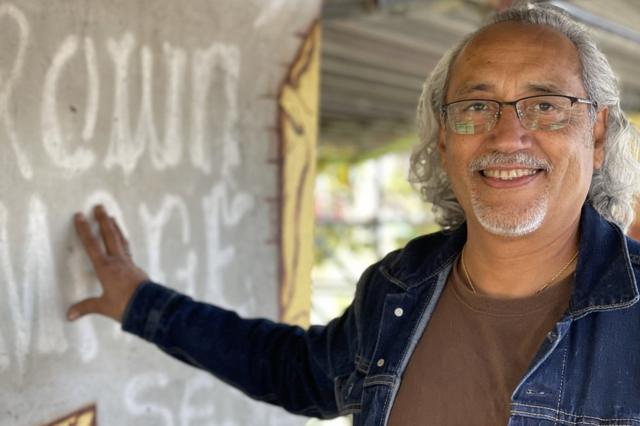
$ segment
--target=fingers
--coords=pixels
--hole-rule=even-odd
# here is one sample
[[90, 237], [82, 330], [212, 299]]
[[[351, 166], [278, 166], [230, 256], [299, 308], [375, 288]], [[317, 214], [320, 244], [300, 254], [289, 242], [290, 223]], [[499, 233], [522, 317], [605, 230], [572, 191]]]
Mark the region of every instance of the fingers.
[[123, 240], [114, 219], [108, 216], [103, 206], [99, 205], [94, 208], [94, 213], [95, 217], [98, 222], [101, 236], [105, 246], [108, 255], [117, 256], [122, 256], [126, 255], [125, 248], [123, 244]]
[[99, 265], [104, 255], [103, 250], [98, 240], [92, 232], [89, 224], [84, 216], [80, 213], [76, 213], [74, 216], [74, 223], [76, 231], [86, 252], [94, 266]]
[[101, 307], [100, 298], [88, 298], [71, 306], [67, 312], [67, 319], [70, 321], [74, 321], [81, 317], [85, 315], [94, 313], [103, 314]]
[[129, 257], [131, 257], [131, 253], [129, 243], [122, 231], [116, 220], [113, 218], [111, 218], [112, 224], [115, 229], [121, 245], [123, 248], [125, 254]]
[[103, 206], [97, 205], [94, 209], [94, 215], [99, 225], [100, 239], [93, 233], [90, 224], [82, 213], [76, 213], [74, 217], [74, 223], [76, 231], [84, 247], [94, 266], [98, 265], [104, 260], [105, 255], [110, 256], [131, 257], [129, 244], [123, 233], [114, 218], [109, 216]]

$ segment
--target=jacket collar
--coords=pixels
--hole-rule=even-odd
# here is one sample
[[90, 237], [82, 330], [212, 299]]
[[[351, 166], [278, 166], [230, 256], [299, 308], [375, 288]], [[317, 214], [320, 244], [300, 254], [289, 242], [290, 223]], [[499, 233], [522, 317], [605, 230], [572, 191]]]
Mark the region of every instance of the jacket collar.
[[393, 253], [381, 262], [380, 270], [392, 282], [404, 289], [415, 287], [426, 283], [433, 277], [450, 268], [454, 261], [461, 251], [467, 238], [466, 226], [463, 225], [452, 231], [442, 231], [427, 235], [421, 236], [410, 241], [403, 249]]
[[590, 204], [586, 203], [583, 207], [580, 226], [580, 249], [576, 273], [576, 283], [569, 310], [575, 319], [594, 311], [610, 310], [628, 307], [638, 301], [639, 297], [637, 284], [630, 257], [627, 241], [622, 230], [599, 215]]
[[[576, 284], [569, 308], [572, 317], [577, 318], [594, 311], [623, 308], [631, 305], [639, 300], [638, 289], [625, 236], [620, 228], [601, 217], [589, 203], [585, 203], [581, 212], [580, 233], [580, 248], [576, 273]], [[394, 283], [405, 290], [422, 285], [443, 271], [449, 269], [460, 252], [466, 240], [466, 226], [462, 226], [451, 232], [440, 232], [416, 238], [408, 243], [406, 247], [382, 263], [380, 267], [382, 273]]]

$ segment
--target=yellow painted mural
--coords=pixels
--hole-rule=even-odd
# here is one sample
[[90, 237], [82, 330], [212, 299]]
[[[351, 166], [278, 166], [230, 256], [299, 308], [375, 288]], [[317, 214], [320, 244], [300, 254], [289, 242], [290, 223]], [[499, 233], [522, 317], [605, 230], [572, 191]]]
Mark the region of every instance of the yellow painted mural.
[[92, 405], [83, 408], [73, 413], [67, 415], [59, 419], [45, 425], [46, 426], [96, 426], [96, 405]]
[[311, 271], [313, 264], [314, 218], [314, 193], [316, 149], [318, 134], [319, 110], [320, 54], [321, 31], [320, 25], [316, 22], [306, 36], [279, 94], [279, 131], [282, 163], [280, 173], [282, 196], [281, 200], [280, 235], [281, 242], [280, 295], [280, 320], [304, 326], [309, 324], [311, 281]]

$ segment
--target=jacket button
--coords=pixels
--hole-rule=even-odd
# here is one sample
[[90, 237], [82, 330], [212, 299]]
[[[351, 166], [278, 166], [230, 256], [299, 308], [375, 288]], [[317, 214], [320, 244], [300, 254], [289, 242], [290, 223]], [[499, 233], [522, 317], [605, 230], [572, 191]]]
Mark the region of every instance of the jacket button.
[[383, 367], [385, 363], [385, 360], [382, 358], [381, 358], [377, 360], [376, 365], [379, 367]]
[[404, 313], [403, 309], [399, 307], [394, 310], [394, 315], [397, 317], [402, 317]]

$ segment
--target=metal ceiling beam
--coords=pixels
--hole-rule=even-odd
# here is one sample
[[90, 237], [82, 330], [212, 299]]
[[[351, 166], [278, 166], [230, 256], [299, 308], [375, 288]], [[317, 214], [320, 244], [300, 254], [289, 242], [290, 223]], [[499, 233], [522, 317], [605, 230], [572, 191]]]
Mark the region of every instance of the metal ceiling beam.
[[549, 0], [549, 3], [559, 8], [564, 10], [578, 20], [592, 27], [601, 29], [605, 31], [619, 36], [640, 44], [640, 33], [605, 19], [566, 1], [558, 0]]

